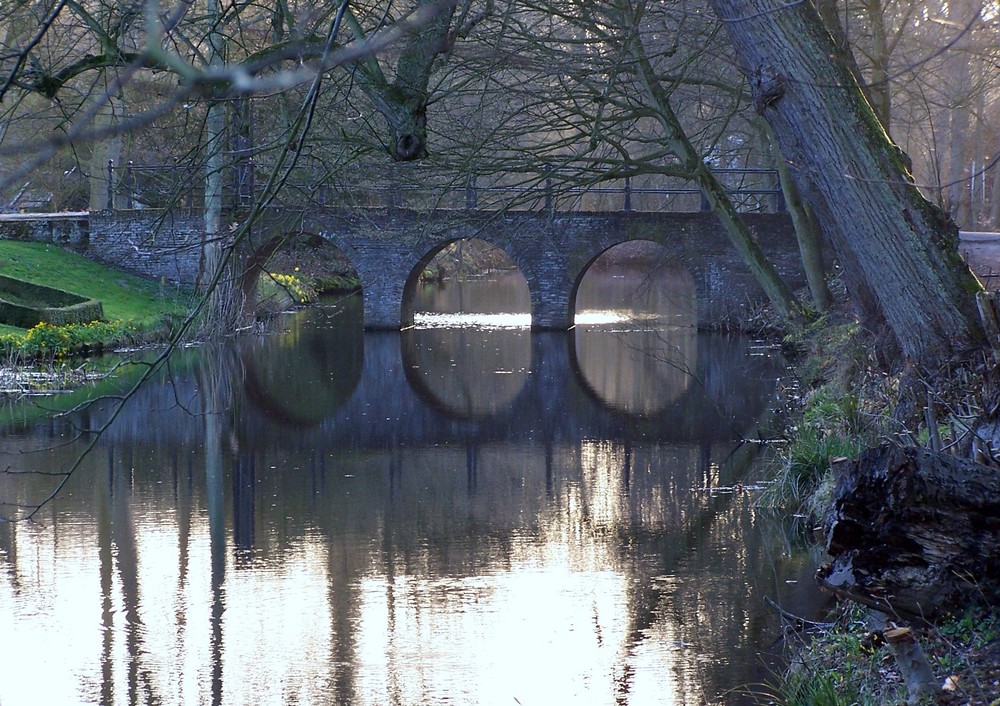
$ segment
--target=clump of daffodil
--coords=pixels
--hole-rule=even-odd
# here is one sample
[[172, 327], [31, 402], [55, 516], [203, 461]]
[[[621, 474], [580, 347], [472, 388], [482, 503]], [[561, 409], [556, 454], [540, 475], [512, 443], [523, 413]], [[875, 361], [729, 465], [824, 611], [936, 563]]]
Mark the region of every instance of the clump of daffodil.
[[[265, 299], [276, 294], [270, 289], [282, 290], [290, 297], [293, 302], [300, 304], [305, 304], [313, 301], [318, 297], [317, 293], [311, 284], [293, 274], [272, 273], [261, 279], [261, 298]], [[296, 266], [295, 271], [300, 270]]]
[[97, 346], [113, 341], [123, 341], [135, 334], [135, 326], [122, 321], [92, 321], [87, 323], [76, 323], [57, 325], [45, 322], [41, 322], [23, 334], [7, 333], [0, 336], [0, 347], [7, 355], [17, 355], [27, 359], [44, 358], [59, 360], [87, 346]]

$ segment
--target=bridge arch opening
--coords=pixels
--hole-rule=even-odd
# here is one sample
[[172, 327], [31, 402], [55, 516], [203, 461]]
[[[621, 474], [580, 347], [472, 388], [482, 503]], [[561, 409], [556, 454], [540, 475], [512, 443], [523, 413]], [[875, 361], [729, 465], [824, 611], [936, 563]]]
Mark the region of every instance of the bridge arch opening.
[[275, 236], [262, 245], [255, 247], [246, 260], [240, 280], [240, 287], [248, 306], [258, 317], [269, 317], [300, 304], [305, 296], [314, 294], [320, 297], [345, 297], [361, 293], [361, 280], [358, 272], [344, 252], [321, 236], [297, 233]]
[[524, 328], [530, 326], [531, 304], [527, 281], [517, 265], [504, 250], [480, 238], [461, 238], [445, 242], [425, 255], [411, 271], [404, 289], [402, 315], [403, 326], [456, 328], [471, 327], [483, 329], [502, 328]]
[[501, 249], [481, 239], [455, 239], [443, 244], [421, 260], [409, 276], [404, 292], [402, 354], [406, 375], [414, 391], [436, 409], [458, 418], [475, 419], [491, 416], [509, 408], [527, 382], [531, 367], [531, 304], [527, 281], [510, 257]]
[[698, 357], [697, 320], [697, 292], [694, 280], [687, 268], [669, 257], [665, 248], [651, 241], [630, 241], [609, 248], [589, 262], [578, 278], [571, 297], [573, 362], [585, 388], [605, 406], [636, 416], [654, 416], [686, 395], [694, 382]]

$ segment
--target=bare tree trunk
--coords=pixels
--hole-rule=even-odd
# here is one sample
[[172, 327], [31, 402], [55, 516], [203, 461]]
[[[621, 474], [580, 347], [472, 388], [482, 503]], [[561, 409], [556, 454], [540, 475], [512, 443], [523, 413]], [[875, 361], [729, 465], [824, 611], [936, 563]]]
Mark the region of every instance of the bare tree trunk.
[[[990, 197], [989, 223], [989, 227], [995, 231], [1000, 225], [1000, 169], [995, 162], [991, 168], [992, 174], [992, 185]], [[997, 148], [1000, 149], [1000, 144]]]
[[109, 181], [108, 161], [112, 160], [116, 163], [120, 162], [121, 144], [121, 136], [115, 128], [119, 117], [117, 113], [121, 106], [121, 99], [108, 95], [107, 102], [94, 117], [94, 126], [97, 131], [105, 131], [108, 137], [94, 142], [91, 155], [89, 170], [89, 183], [90, 187], [89, 204], [90, 211], [102, 211], [109, 208], [109, 190], [112, 186]]
[[949, 151], [950, 155], [947, 193], [949, 212], [959, 225], [969, 227], [971, 212], [970, 206], [971, 194], [969, 178], [969, 154], [968, 143], [970, 115], [969, 107], [965, 101], [969, 88], [970, 80], [968, 63], [959, 55], [954, 58], [951, 79], [959, 94], [953, 98], [954, 102], [949, 111]]
[[[395, 79], [390, 83], [376, 57], [372, 56], [357, 65], [356, 80], [386, 121], [392, 141], [387, 150], [397, 162], [425, 158], [427, 141], [426, 111], [429, 100], [429, 79], [436, 59], [450, 50], [452, 38], [449, 33], [455, 6], [450, 3], [440, 3], [436, 0], [417, 0], [418, 9], [432, 13], [430, 20], [409, 35], [399, 55]], [[348, 10], [345, 19], [358, 40], [366, 36], [353, 12]]]
[[[825, 27], [830, 33], [835, 44], [838, 48], [848, 68], [854, 76], [866, 100], [873, 106], [878, 102], [870, 94], [870, 88], [866, 82], [854, 55], [848, 36], [840, 17], [837, 0], [815, 0], [815, 5]], [[876, 3], [880, 0], [870, 0]]]
[[[204, 206], [204, 227], [202, 247], [202, 259], [199, 274], [198, 288], [210, 298], [207, 307], [209, 326], [214, 327], [225, 324], [232, 319], [231, 285], [223, 275], [225, 239], [225, 234], [222, 222], [223, 204], [223, 180], [225, 164], [226, 130], [226, 108], [224, 103], [212, 99], [208, 106], [206, 121], [206, 163]], [[208, 14], [214, 24], [209, 34], [210, 63], [222, 63], [223, 57], [222, 39], [218, 29], [221, 18], [220, 0], [208, 0]]]
[[[970, 120], [972, 116], [973, 89], [970, 65], [970, 43], [965, 33], [958, 36], [947, 62], [948, 81], [952, 91], [949, 112], [949, 139], [950, 157], [948, 181], [948, 209], [952, 216], [961, 227], [972, 229], [972, 191], [970, 163], [975, 152], [970, 143]], [[947, 18], [957, 26], [966, 26], [981, 12], [981, 6], [977, 0], [967, 3], [947, 3]]]
[[867, 88], [867, 97], [875, 113], [886, 132], [890, 133], [891, 105], [891, 94], [889, 84], [889, 45], [883, 7], [882, 0], [868, 0], [865, 6], [872, 32], [872, 47], [871, 58], [872, 64], [871, 79]]
[[822, 312], [829, 308], [832, 301], [832, 296], [826, 281], [826, 272], [823, 258], [821, 230], [812, 213], [804, 202], [791, 174], [787, 163], [781, 155], [770, 127], [766, 122], [760, 121], [765, 138], [775, 156], [774, 163], [777, 169], [786, 207], [792, 219], [809, 288], [816, 310]]
[[212, 285], [222, 259], [222, 215], [225, 130], [225, 108], [222, 103], [214, 101], [209, 105], [206, 123], [207, 127], [207, 151], [205, 185], [203, 259], [202, 277], [198, 288], [204, 290]]
[[910, 179], [902, 153], [891, 143], [813, 5], [806, 3], [782, 3], [775, 0], [711, 0], [729, 35], [739, 62], [748, 73], [754, 105], [772, 127], [783, 155], [788, 159], [808, 201], [826, 206], [818, 211], [831, 220], [833, 244], [847, 266], [859, 268], [858, 279], [870, 288], [905, 357], [929, 365], [984, 340], [973, 296], [981, 287], [957, 252], [958, 234], [955, 224], [922, 197]]

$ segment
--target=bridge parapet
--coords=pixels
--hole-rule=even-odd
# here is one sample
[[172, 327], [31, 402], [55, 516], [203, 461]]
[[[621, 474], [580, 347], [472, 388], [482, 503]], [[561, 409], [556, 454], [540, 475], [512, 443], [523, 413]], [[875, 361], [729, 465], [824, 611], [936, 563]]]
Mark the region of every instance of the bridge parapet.
[[85, 247], [89, 238], [89, 212], [59, 212], [57, 213], [0, 213], [0, 236], [4, 239], [54, 243], [79, 248]]
[[[553, 170], [545, 173], [492, 179], [435, 175], [428, 172], [416, 172], [408, 180], [397, 173], [368, 177], [363, 184], [338, 185], [327, 180], [308, 183], [287, 182], [273, 202], [283, 208], [304, 209], [335, 207], [407, 209], [417, 211], [477, 211], [612, 212], [616, 211], [663, 212], [689, 212], [710, 210], [709, 204], [689, 179], [660, 175], [646, 175], [609, 179]], [[111, 210], [190, 207], [204, 202], [203, 185], [196, 165], [137, 165], [129, 161], [119, 166], [109, 161], [107, 202]], [[719, 168], [712, 171], [740, 212], [765, 213], [784, 212], [785, 204], [776, 169], [743, 168], [737, 169]], [[226, 180], [224, 201], [232, 209], [246, 208], [262, 196], [258, 182], [248, 175], [244, 165], [234, 165]]]

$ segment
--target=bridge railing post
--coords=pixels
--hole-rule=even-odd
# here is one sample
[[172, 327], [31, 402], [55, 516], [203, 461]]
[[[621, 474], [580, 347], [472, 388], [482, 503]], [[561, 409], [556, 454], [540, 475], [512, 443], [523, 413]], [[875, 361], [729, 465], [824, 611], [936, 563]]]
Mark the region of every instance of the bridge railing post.
[[477, 207], [477, 190], [476, 179], [473, 175], [467, 182], [465, 192], [465, 204], [466, 210], [475, 210]]
[[630, 176], [626, 176], [624, 180], [624, 203], [623, 205], [624, 211], [629, 212], [632, 210], [632, 197]]
[[125, 198], [125, 208], [129, 210], [134, 209], [133, 178], [133, 163], [130, 159], [127, 163], [125, 175], [125, 185], [126, 189]]
[[546, 176], [544, 188], [544, 197], [545, 211], [551, 213], [554, 209], [553, 188], [553, 184], [551, 176]]
[[107, 166], [107, 208], [110, 212], [114, 210], [114, 160], [109, 158]]

